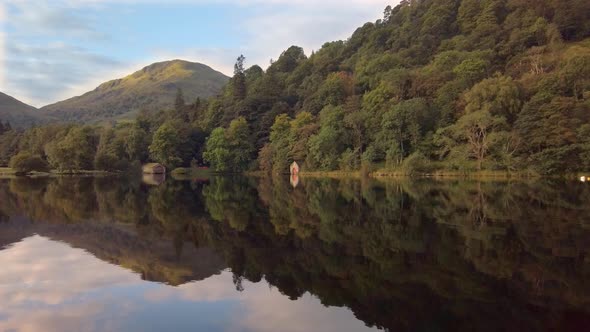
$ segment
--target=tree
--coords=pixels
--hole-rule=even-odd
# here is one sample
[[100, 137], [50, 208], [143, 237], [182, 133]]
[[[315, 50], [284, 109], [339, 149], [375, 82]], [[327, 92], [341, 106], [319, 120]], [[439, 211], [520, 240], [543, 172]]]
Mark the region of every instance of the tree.
[[291, 144], [290, 140], [291, 130], [291, 120], [286, 113], [277, 116], [273, 125], [271, 128], [270, 139], [270, 147], [272, 155], [272, 171], [275, 173], [285, 173], [288, 169], [289, 166], [292, 161], [292, 158], [290, 154], [291, 150]]
[[226, 172], [231, 170], [232, 157], [226, 137], [225, 130], [224, 128], [219, 127], [214, 129], [207, 140], [205, 150], [202, 157], [211, 165], [212, 169], [218, 172]]
[[341, 155], [349, 147], [349, 136], [344, 127], [344, 112], [342, 107], [327, 106], [320, 112], [320, 128], [317, 134], [313, 135], [309, 140], [308, 145], [308, 163], [315, 168], [328, 171], [337, 169]]
[[233, 95], [236, 100], [242, 100], [247, 96], [246, 77], [244, 67], [245, 57], [242, 55], [240, 55], [237, 60], [234, 66], [234, 75], [232, 79]]
[[176, 121], [168, 121], [161, 125], [155, 133], [151, 144], [149, 148], [150, 155], [153, 160], [162, 164], [169, 168], [175, 168], [183, 165], [190, 159], [189, 152], [190, 146], [188, 146], [189, 140], [187, 133], [187, 128], [182, 124]]
[[478, 171], [482, 170], [483, 164], [492, 148], [500, 142], [501, 135], [495, 131], [502, 128], [506, 123], [505, 119], [501, 117], [491, 115], [487, 110], [481, 110], [466, 114], [458, 120], [458, 122], [447, 129], [450, 135], [457, 144], [465, 144], [467, 148], [468, 157], [476, 160], [476, 168]]
[[175, 105], [174, 103], [175, 109], [178, 113], [184, 112], [186, 107], [185, 99], [184, 98], [183, 91], [180, 87], [179, 89], [178, 87], [175, 99]]
[[476, 26], [477, 22], [477, 16], [479, 15], [481, 8], [480, 8], [482, 1], [478, 0], [462, 0], [459, 8], [458, 13], [457, 21], [463, 33], [467, 34], [474, 30]]
[[29, 173], [35, 171], [43, 172], [48, 170], [48, 166], [46, 161], [42, 159], [39, 155], [32, 155], [27, 152], [20, 152], [12, 157], [10, 161], [9, 166], [14, 169], [18, 173]]
[[248, 124], [245, 119], [245, 118], [241, 117], [232, 121], [226, 132], [226, 139], [232, 154], [231, 167], [232, 171], [237, 172], [241, 172], [247, 170], [251, 161], [253, 160], [254, 146], [252, 136]]
[[474, 86], [464, 97], [466, 103], [465, 112], [469, 113], [484, 109], [494, 116], [499, 116], [504, 117], [511, 125], [515, 121], [523, 106], [521, 88], [512, 78], [504, 76], [495, 76], [495, 77], [483, 80]]
[[149, 146], [148, 135], [144, 129], [139, 126], [139, 124], [134, 124], [130, 129], [126, 138], [125, 143], [125, 149], [127, 156], [129, 160], [133, 161], [137, 160], [143, 162], [147, 160]]
[[412, 99], [398, 104], [382, 116], [382, 130], [381, 137], [385, 146], [389, 161], [399, 164], [416, 148], [421, 137], [421, 126], [426, 126], [425, 115], [428, 110], [428, 106], [425, 100], [421, 99]]
[[56, 139], [48, 144], [45, 149], [49, 164], [53, 167], [60, 170], [87, 170], [93, 168], [95, 155], [98, 143], [98, 138], [92, 127], [86, 126], [76, 126], [68, 130], [65, 137]]

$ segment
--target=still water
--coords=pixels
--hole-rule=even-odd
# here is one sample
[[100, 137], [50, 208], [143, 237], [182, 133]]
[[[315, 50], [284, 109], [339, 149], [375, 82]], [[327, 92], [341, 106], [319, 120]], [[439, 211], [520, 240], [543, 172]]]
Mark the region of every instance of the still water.
[[182, 181], [169, 179], [165, 181], [86, 177], [82, 178], [28, 179], [0, 180], [0, 331], [441, 331], [589, 331], [590, 327], [590, 184], [563, 181], [523, 182], [400, 180], [383, 182], [363, 180], [303, 179], [295, 189], [284, 179], [227, 178], [223, 177]]

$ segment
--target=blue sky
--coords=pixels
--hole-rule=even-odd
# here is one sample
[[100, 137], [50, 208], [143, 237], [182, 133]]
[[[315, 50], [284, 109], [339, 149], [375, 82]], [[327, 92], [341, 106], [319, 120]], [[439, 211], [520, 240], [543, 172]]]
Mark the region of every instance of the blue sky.
[[291, 45], [303, 46], [307, 53], [322, 46], [323, 42], [348, 38], [357, 26], [378, 19], [386, 5], [395, 4], [395, 0], [172, 0], [165, 1], [146, 0], [0, 0], [0, 91], [35, 106], [41, 106], [83, 93], [94, 88], [104, 81], [125, 76], [153, 62], [179, 58], [204, 63], [230, 76], [236, 56], [243, 54], [247, 57], [247, 65], [258, 64], [265, 68], [270, 61]]

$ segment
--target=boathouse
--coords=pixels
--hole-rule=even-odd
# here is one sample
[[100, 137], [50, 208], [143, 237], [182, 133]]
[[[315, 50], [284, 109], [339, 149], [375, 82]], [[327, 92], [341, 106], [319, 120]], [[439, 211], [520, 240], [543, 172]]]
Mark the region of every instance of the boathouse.
[[166, 173], [166, 169], [162, 164], [156, 163], [149, 163], [144, 165], [142, 169], [144, 174], [164, 174]]
[[290, 174], [293, 175], [298, 175], [300, 171], [300, 168], [297, 162], [293, 162], [290, 167]]

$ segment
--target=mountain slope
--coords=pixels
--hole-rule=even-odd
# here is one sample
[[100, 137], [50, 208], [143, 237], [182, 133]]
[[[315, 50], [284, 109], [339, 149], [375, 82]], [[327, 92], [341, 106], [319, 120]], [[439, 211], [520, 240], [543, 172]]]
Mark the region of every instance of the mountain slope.
[[159, 110], [169, 108], [173, 105], [178, 88], [182, 89], [187, 102], [191, 102], [198, 97], [209, 97], [218, 93], [227, 82], [229, 78], [207, 66], [202, 64], [179, 60], [175, 60], [152, 64], [124, 78], [110, 81], [83, 95], [43, 107], [41, 110], [61, 120], [83, 122], [93, 122], [125, 116], [130, 116], [143, 109], [150, 110]]
[[34, 107], [21, 102], [10, 96], [0, 92], [0, 121], [4, 122], [8, 121], [13, 127], [29, 127], [36, 124], [47, 122], [47, 117], [42, 114], [39, 110]]

